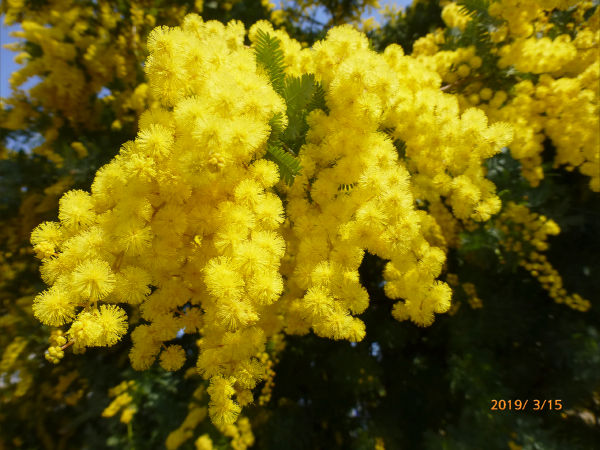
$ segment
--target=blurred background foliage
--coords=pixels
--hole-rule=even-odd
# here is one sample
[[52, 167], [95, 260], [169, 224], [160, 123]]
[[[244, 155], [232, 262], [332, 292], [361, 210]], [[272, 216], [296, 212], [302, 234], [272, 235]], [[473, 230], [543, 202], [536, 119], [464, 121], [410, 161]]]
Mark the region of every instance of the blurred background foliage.
[[[503, 244], [507, 236], [496, 222], [462, 228], [447, 264], [448, 282], [455, 282], [454, 307], [427, 329], [395, 321], [390, 314], [392, 302], [384, 296], [381, 274], [384, 262], [368, 254], [361, 267], [362, 282], [371, 295], [371, 306], [361, 317], [367, 325], [367, 337], [358, 345], [310, 336], [287, 338], [264, 402], [247, 408], [254, 438], [243, 444], [240, 436], [223, 436], [207, 421], [188, 421], [179, 448], [193, 448], [196, 437], [209, 433], [215, 448], [242, 448], [253, 441], [256, 448], [285, 449], [592, 449], [600, 443], [600, 318], [598, 308], [600, 285], [600, 196], [589, 189], [586, 176], [552, 167], [554, 144], [544, 141], [543, 178], [535, 188], [522, 176], [521, 163], [506, 152], [489, 160], [488, 176], [496, 185], [504, 203], [526, 204], [530, 210], [555, 220], [562, 233], [549, 239], [548, 259], [562, 276], [565, 288], [593, 302], [586, 313], [555, 303], [522, 263], [518, 255]], [[40, 61], [12, 79], [13, 93], [1, 103], [0, 121], [0, 449], [126, 449], [164, 448], [170, 433], [182, 426], [196, 399], [201, 403], [201, 380], [190, 366], [172, 374], [155, 367], [145, 372], [132, 371], [127, 355], [131, 344], [129, 338], [109, 349], [93, 349], [81, 356], [68, 356], [56, 367], [43, 359], [51, 333], [31, 316], [31, 298], [44, 287], [29, 242], [30, 231], [42, 221], [56, 219], [59, 196], [71, 188], [89, 189], [95, 171], [114, 156], [123, 142], [135, 138], [138, 114], [154, 101], [144, 87], [145, 36], [156, 25], [174, 25], [188, 12], [200, 12], [205, 20], [241, 20], [247, 27], [258, 20], [268, 19], [308, 46], [324, 36], [328, 27], [349, 22], [366, 30], [375, 50], [396, 42], [409, 54], [416, 40], [437, 29], [445, 29], [447, 48], [463, 46], [473, 39], [445, 26], [439, 1], [421, 0], [404, 9], [382, 11], [379, 26], [360, 18], [376, 2], [335, 0], [285, 2], [281, 9], [259, 0], [218, 1], [161, 1], [1, 0], [4, 23], [21, 24], [23, 43], [12, 47], [23, 61]], [[562, 400], [562, 411], [491, 411], [492, 400]], [[131, 416], [101, 417], [114, 398], [108, 391], [122, 382], [131, 382], [129, 404], [136, 412]], [[508, 89], [521, 79], [518, 73], [487, 71], [490, 86]], [[40, 77], [36, 88], [21, 90], [21, 83], [33, 76]], [[85, 46], [74, 45], [73, 29], [85, 36]], [[182, 345], [193, 355], [196, 344], [188, 338]], [[566, 27], [570, 17], [556, 16], [557, 25]], [[50, 67], [52, 59], [61, 58], [66, 67]], [[461, 84], [451, 87], [460, 94]]]

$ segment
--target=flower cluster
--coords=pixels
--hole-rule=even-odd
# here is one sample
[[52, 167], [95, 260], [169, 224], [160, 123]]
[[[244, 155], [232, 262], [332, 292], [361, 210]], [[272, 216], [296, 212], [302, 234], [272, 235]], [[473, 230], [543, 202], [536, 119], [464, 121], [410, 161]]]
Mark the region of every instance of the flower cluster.
[[182, 334], [200, 333], [197, 370], [209, 383], [208, 413], [217, 427], [235, 423], [242, 406], [253, 401], [252, 390], [263, 377], [271, 379], [270, 358], [264, 357], [266, 339], [278, 340], [281, 331], [302, 334], [312, 329], [319, 336], [357, 341], [365, 337], [364, 323], [355, 316], [368, 308], [369, 298], [357, 272], [366, 250], [388, 261], [384, 274], [386, 295], [399, 300], [393, 307], [393, 317], [426, 326], [450, 307], [451, 289], [439, 280], [448, 244], [441, 227], [448, 215], [465, 222], [487, 220], [501, 208], [494, 186], [485, 176], [483, 162], [511, 141], [511, 129], [501, 122], [489, 126], [485, 114], [474, 108], [461, 112], [456, 97], [442, 92], [440, 75], [395, 45], [380, 55], [369, 49], [367, 37], [348, 26], [334, 28], [309, 50], [261, 21], [249, 31], [255, 45], [260, 30], [281, 38], [284, 61], [288, 61], [288, 75], [312, 73], [325, 92], [325, 109], [316, 109], [306, 117], [307, 133], [297, 156], [303, 168], [290, 187], [279, 184], [278, 165], [264, 158], [274, 116], [287, 123], [286, 104], [255, 59], [254, 50], [244, 45], [244, 25], [233, 20], [227, 26], [189, 14], [179, 28], [158, 27], [149, 36], [146, 65], [149, 91], [161, 102], [141, 114], [137, 138], [123, 145], [118, 156], [97, 172], [90, 192], [71, 190], [60, 200], [59, 221], [43, 223], [32, 232], [33, 249], [42, 260], [41, 274], [51, 287], [35, 298], [33, 310], [38, 319], [49, 326], [68, 326], [66, 345], [81, 353], [86, 347], [114, 345], [130, 325], [121, 303], [139, 311], [141, 321], [132, 332], [131, 365], [137, 370], [149, 368], [157, 358], [165, 370], [178, 370], [187, 362], [184, 348], [176, 342]]
[[[204, 421], [209, 413], [205, 405], [206, 390], [204, 385], [200, 385], [193, 393], [191, 401], [188, 406], [188, 412], [180, 426], [169, 434], [166, 440], [165, 445], [168, 450], [174, 450], [179, 448], [193, 437], [197, 429]], [[234, 450], [245, 450], [254, 444], [254, 437], [251, 427], [250, 422], [247, 417], [240, 417], [235, 424], [217, 424], [216, 427], [222, 435], [230, 439], [229, 444]], [[208, 434], [201, 434], [195, 441], [195, 447], [199, 450], [210, 450], [214, 449], [212, 440]]]
[[444, 22], [451, 28], [457, 28], [462, 31], [466, 28], [469, 19], [468, 15], [461, 11], [460, 7], [457, 3], [451, 2], [443, 7], [441, 16]]
[[[524, 176], [534, 187], [544, 178], [542, 164], [543, 141], [548, 137], [557, 150], [554, 160], [554, 167], [566, 166], [567, 170], [577, 169], [583, 174], [590, 177], [590, 189], [600, 191], [600, 173], [597, 169], [600, 164], [600, 128], [598, 124], [600, 89], [600, 67], [597, 49], [600, 38], [600, 8], [592, 12], [593, 2], [500, 0], [491, 2], [487, 18], [478, 20], [487, 20], [489, 46], [464, 46], [453, 44], [453, 36], [437, 31], [415, 42], [414, 53], [426, 64], [436, 70], [447, 84], [443, 89], [457, 93], [462, 110], [478, 105], [493, 122], [509, 122], [514, 130], [514, 138], [510, 147], [511, 155], [521, 162]], [[456, 8], [451, 2], [445, 8], [443, 17], [449, 27], [457, 27]], [[566, 30], [550, 20], [556, 11], [571, 15]], [[498, 70], [493, 71], [494, 80], [489, 80], [489, 68], [482, 67], [482, 58], [496, 62]], [[511, 82], [513, 89], [490, 89], [494, 85], [501, 86]], [[447, 50], [440, 50], [443, 44]]]
[[[285, 59], [302, 61], [327, 88], [327, 113], [319, 110], [309, 115], [307, 139], [299, 154], [303, 171], [287, 194], [287, 212], [291, 234], [287, 236], [289, 257], [284, 266], [288, 290], [283, 300], [288, 305], [287, 332], [302, 333], [311, 328], [319, 335], [336, 339], [360, 340], [364, 334], [363, 322], [353, 317], [368, 307], [368, 295], [358, 280], [358, 270], [365, 250], [391, 261], [386, 272], [388, 297], [405, 299], [394, 307], [394, 316], [400, 320], [409, 319], [420, 325], [431, 325], [434, 312], [446, 312], [450, 302], [450, 289], [437, 279], [445, 259], [444, 250], [436, 246], [443, 240], [435, 218], [415, 209], [414, 191], [422, 201], [441, 202], [444, 196], [457, 218], [485, 220], [498, 211], [500, 203], [482, 169], [482, 161], [496, 153], [510, 138], [510, 129], [499, 124], [488, 128], [485, 115], [473, 109], [460, 116], [456, 99], [439, 91], [441, 81], [436, 74], [402, 52], [400, 46], [390, 46], [381, 56], [368, 49], [366, 37], [347, 26], [330, 30], [326, 40], [316, 44], [311, 55], [302, 50], [294, 57], [294, 47], [284, 46]], [[394, 140], [404, 142], [406, 162], [400, 160]], [[368, 75], [361, 69], [366, 66], [375, 68]], [[273, 32], [267, 24], [258, 24], [268, 31]], [[445, 158], [431, 157], [442, 152]], [[431, 129], [440, 131], [431, 135]]]
[[[157, 17], [144, 11], [145, 5], [141, 2], [128, 2], [126, 8], [111, 1], [102, 1], [87, 5], [75, 0], [64, 1], [52, 0], [32, 9], [23, 2], [3, 2], [6, 25], [19, 21], [22, 29], [12, 34], [21, 40], [7, 46], [18, 53], [14, 60], [23, 67], [11, 74], [10, 83], [15, 95], [5, 100], [5, 115], [0, 120], [1, 127], [19, 131], [48, 114], [50, 118], [43, 131], [44, 141], [33, 150], [37, 153], [43, 155], [61, 167], [66, 155], [55, 147], [58, 139], [68, 127], [77, 134], [85, 130], [97, 130], [103, 126], [101, 122], [108, 115], [112, 116], [114, 130], [134, 126], [139, 115], [152, 101], [147, 84], [141, 82], [141, 64], [146, 55], [145, 38], [156, 22]], [[179, 22], [188, 10], [186, 6], [160, 7], [162, 19], [168, 23]], [[33, 76], [41, 80], [26, 91], [20, 90]], [[80, 158], [88, 154], [76, 146], [74, 150]], [[107, 85], [113, 87], [106, 96], [102, 91]]]
[[547, 14], [555, 9], [565, 10], [578, 3], [592, 3], [590, 2], [579, 2], [576, 0], [533, 0], [529, 1], [517, 0], [498, 0], [491, 2], [489, 8], [490, 15], [500, 18], [505, 22], [506, 33], [515, 38], [526, 38], [533, 34], [536, 29], [536, 21], [546, 18]]
[[[168, 450], [173, 450], [178, 448], [194, 436], [194, 432], [198, 425], [206, 419], [207, 415], [207, 408], [201, 405], [200, 403], [205, 395], [205, 387], [202, 385], [193, 392], [192, 399], [188, 406], [188, 412], [184, 420], [179, 427], [171, 432], [166, 439], [165, 445]], [[212, 442], [208, 436], [206, 436], [210, 445], [205, 448], [212, 449]], [[202, 440], [201, 436], [198, 440]]]
[[130, 423], [137, 410], [131, 394], [135, 392], [137, 388], [135, 380], [123, 381], [123, 382], [109, 390], [109, 397], [114, 397], [113, 401], [102, 411], [102, 417], [112, 417], [121, 412], [120, 421], [126, 424]]
[[586, 311], [591, 307], [591, 303], [577, 294], [569, 294], [563, 286], [563, 281], [557, 270], [553, 267], [544, 253], [548, 248], [548, 237], [559, 234], [560, 228], [554, 221], [536, 213], [531, 212], [525, 205], [518, 205], [511, 202], [506, 205], [502, 213], [498, 218], [499, 228], [507, 237], [501, 242], [504, 248], [517, 254], [519, 258], [519, 264], [539, 280], [542, 286], [556, 303], [563, 303], [576, 310]]
[[[67, 334], [76, 351], [91, 346], [113, 345], [128, 328], [124, 310], [114, 303], [137, 305], [145, 322], [133, 331], [132, 365], [139, 370], [150, 366], [160, 351], [162, 342], [175, 339], [179, 329], [192, 334], [201, 328], [204, 336], [197, 368], [216, 382], [210, 416], [217, 422], [233, 422], [240, 408], [231, 398], [234, 384], [242, 389], [253, 388], [264, 369], [254, 355], [261, 351], [273, 327], [273, 307], [284, 286], [277, 267], [286, 247], [276, 230], [283, 219], [282, 201], [269, 190], [278, 180], [276, 164], [259, 159], [269, 132], [268, 119], [282, 110], [285, 106], [262, 75], [257, 74], [253, 52], [243, 46], [244, 26], [234, 21], [227, 28], [217, 22], [203, 23], [198, 16], [188, 16], [181, 29], [158, 28], [151, 34], [148, 45], [150, 53], [146, 66], [151, 87], [163, 104], [143, 114], [137, 139], [124, 145], [119, 156], [97, 173], [90, 194], [72, 190], [60, 200], [59, 223], [43, 223], [32, 234], [32, 244], [43, 260], [42, 275], [51, 288], [38, 296], [34, 303], [34, 313], [42, 322], [56, 327], [73, 321]], [[160, 357], [162, 367], [176, 371], [186, 359], [181, 348], [174, 344], [165, 348]]]

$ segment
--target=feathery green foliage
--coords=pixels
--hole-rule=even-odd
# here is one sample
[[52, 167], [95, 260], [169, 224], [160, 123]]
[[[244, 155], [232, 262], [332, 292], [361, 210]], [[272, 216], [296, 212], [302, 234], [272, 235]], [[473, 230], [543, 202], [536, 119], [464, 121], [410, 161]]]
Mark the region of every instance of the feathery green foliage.
[[490, 31], [499, 23], [497, 19], [491, 16], [488, 11], [490, 0], [462, 0], [457, 2], [460, 7], [461, 12], [469, 16], [471, 20], [467, 23], [466, 28], [462, 31], [451, 28], [445, 29], [445, 43], [441, 48], [450, 50], [459, 47], [466, 47], [473, 45], [476, 49], [477, 55], [481, 57], [483, 61], [483, 65], [481, 71], [488, 83], [495, 88], [500, 89], [507, 88], [502, 84], [510, 74], [505, 70], [499, 70], [497, 67], [498, 56], [493, 51], [494, 45], [491, 39]]
[[275, 162], [279, 167], [281, 177], [287, 184], [292, 185], [295, 176], [300, 173], [301, 167], [299, 160], [290, 153], [279, 146], [271, 144], [267, 144], [267, 153], [265, 158]]
[[259, 29], [257, 35], [257, 40], [255, 48], [255, 52], [257, 64], [263, 67], [267, 73], [273, 87], [278, 94], [282, 95], [284, 86], [285, 70], [284, 58], [283, 53], [280, 47], [280, 40]]
[[457, 6], [458, 4], [462, 13], [472, 16], [476, 16], [480, 18], [488, 16], [488, 9], [490, 4], [490, 0], [457, 0]]
[[288, 119], [288, 124], [284, 130], [283, 118], [279, 113], [270, 119], [271, 132], [266, 156], [278, 164], [283, 179], [289, 184], [293, 183], [293, 178], [300, 172], [301, 166], [296, 156], [299, 150], [304, 143], [304, 137], [308, 128], [306, 120], [308, 113], [317, 108], [327, 110], [325, 102], [325, 93], [323, 88], [315, 79], [314, 74], [304, 74], [300, 77], [285, 76], [285, 67], [279, 39], [272, 37], [260, 29], [257, 34], [257, 40], [255, 50], [257, 64], [263, 67], [269, 76], [272, 85], [276, 92], [282, 96], [286, 103], [286, 112]]
[[280, 139], [280, 137], [285, 130], [285, 126], [283, 120], [283, 113], [279, 112], [274, 114], [272, 118], [270, 119], [269, 124], [271, 131], [270, 137], [269, 138], [269, 142], [273, 143]]
[[315, 82], [315, 89], [312, 97], [310, 101], [307, 106], [307, 110], [310, 112], [316, 109], [320, 109], [327, 113], [329, 111], [326, 105], [325, 96], [325, 91], [321, 83]]
[[302, 77], [286, 77], [284, 87], [283, 96], [286, 101], [288, 109], [296, 113], [306, 108], [312, 97], [315, 91], [315, 80], [313, 74], [302, 74]]
[[287, 128], [283, 134], [282, 139], [293, 152], [297, 154], [300, 148], [304, 143], [304, 139], [308, 126], [306, 119], [308, 113], [315, 109], [321, 109], [326, 110], [323, 87], [315, 81], [314, 74], [303, 74], [302, 77], [296, 77], [286, 76], [283, 95], [287, 106], [287, 114], [289, 123]]

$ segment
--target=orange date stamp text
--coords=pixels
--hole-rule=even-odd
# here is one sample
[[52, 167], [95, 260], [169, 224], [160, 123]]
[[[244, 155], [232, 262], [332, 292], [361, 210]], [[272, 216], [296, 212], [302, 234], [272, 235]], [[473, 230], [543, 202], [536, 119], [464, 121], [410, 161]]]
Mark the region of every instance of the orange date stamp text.
[[558, 399], [541, 399], [525, 400], [517, 399], [513, 400], [495, 399], [491, 400], [490, 410], [495, 411], [506, 411], [504, 410], [525, 411], [528, 407], [530, 411], [559, 411], [563, 409], [562, 400]]

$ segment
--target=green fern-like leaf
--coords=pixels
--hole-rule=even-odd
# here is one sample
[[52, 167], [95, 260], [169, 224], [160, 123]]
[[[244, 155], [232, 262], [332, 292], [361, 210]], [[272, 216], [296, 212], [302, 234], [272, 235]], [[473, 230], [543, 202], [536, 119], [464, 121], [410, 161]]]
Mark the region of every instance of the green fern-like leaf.
[[284, 128], [283, 113], [277, 113], [269, 121], [271, 132], [267, 145], [267, 153], [265, 157], [278, 164], [282, 180], [291, 185], [295, 176], [300, 172], [301, 168], [299, 161], [295, 156], [305, 141], [305, 136], [308, 129], [306, 117], [310, 111], [320, 108], [326, 111], [325, 92], [321, 85], [317, 83], [313, 74], [304, 74], [300, 77], [286, 76], [284, 60], [280, 40], [259, 29], [255, 46], [255, 54], [257, 65], [263, 68], [268, 75], [273, 88], [285, 100], [288, 123]]
[[288, 126], [281, 138], [295, 153], [304, 142], [304, 136], [308, 128], [306, 123], [307, 107], [313, 96], [315, 89], [314, 75], [310, 74], [303, 74], [302, 77], [294, 77], [288, 76], [285, 80], [283, 95], [287, 106]]
[[315, 89], [311, 100], [307, 106], [307, 110], [308, 112], [312, 111], [316, 109], [320, 109], [328, 113], [329, 111], [326, 105], [325, 96], [325, 91], [321, 83], [315, 82]]
[[274, 162], [278, 165], [281, 177], [288, 185], [292, 184], [295, 176], [301, 172], [301, 166], [299, 160], [289, 152], [285, 151], [282, 147], [271, 144], [267, 144], [267, 153], [265, 158]]
[[490, 0], [460, 0], [456, 2], [459, 7], [459, 10], [464, 14], [474, 16], [479, 16], [479, 17], [488, 15], [488, 9], [490, 4]]
[[294, 77], [290, 76], [286, 77], [284, 85], [283, 96], [286, 102], [288, 113], [296, 114], [306, 108], [312, 98], [315, 91], [315, 79], [313, 74], [304, 74], [300, 77]]
[[273, 143], [278, 141], [283, 133], [285, 129], [283, 118], [283, 113], [279, 112], [274, 114], [269, 121], [269, 125], [271, 130], [271, 133], [269, 137], [269, 142]]
[[284, 90], [284, 97], [287, 107], [287, 114], [289, 121], [288, 126], [281, 138], [292, 151], [296, 154], [305, 141], [305, 136], [308, 129], [306, 118], [311, 111], [318, 108], [328, 111], [326, 106], [324, 90], [321, 85], [317, 83], [313, 74], [305, 74], [300, 77], [286, 76]]
[[294, 113], [304, 111], [309, 112], [315, 109], [322, 109], [327, 111], [325, 99], [325, 91], [320, 83], [315, 80], [314, 74], [304, 74], [300, 77], [286, 77], [284, 91], [284, 96], [288, 109], [288, 113]]
[[259, 29], [257, 33], [257, 40], [255, 46], [255, 55], [257, 63], [264, 68], [268, 75], [274, 90], [279, 94], [283, 96], [283, 92], [285, 76], [285, 71], [284, 56], [281, 47], [281, 43], [279, 39], [271, 36], [267, 33]]

